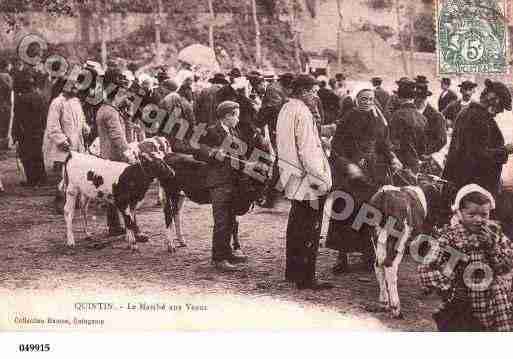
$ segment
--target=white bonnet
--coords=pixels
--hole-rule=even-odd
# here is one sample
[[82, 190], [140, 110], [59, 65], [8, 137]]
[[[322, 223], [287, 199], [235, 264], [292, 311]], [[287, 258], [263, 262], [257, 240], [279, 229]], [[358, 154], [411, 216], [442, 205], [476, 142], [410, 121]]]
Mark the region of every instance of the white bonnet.
[[478, 192], [484, 195], [489, 198], [491, 205], [491, 209], [495, 209], [496, 206], [494, 197], [491, 193], [482, 187], [476, 184], [470, 184], [463, 186], [458, 192], [456, 196], [455, 201], [452, 207], [452, 209], [455, 213], [460, 207], [460, 203], [463, 198], [470, 193], [474, 192]]

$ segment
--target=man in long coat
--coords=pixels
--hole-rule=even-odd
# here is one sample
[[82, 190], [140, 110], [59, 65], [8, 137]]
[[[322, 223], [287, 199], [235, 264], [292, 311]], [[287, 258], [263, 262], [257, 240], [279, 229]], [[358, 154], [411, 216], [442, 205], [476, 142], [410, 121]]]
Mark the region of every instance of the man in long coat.
[[386, 106], [389, 100], [391, 95], [385, 90], [382, 87], [382, 83], [383, 81], [381, 77], [374, 77], [371, 81], [374, 88], [376, 105], [379, 107], [382, 112], [385, 112]]
[[[190, 102], [179, 94], [176, 90], [172, 90], [175, 82], [171, 83], [172, 80], [166, 80], [165, 84], [169, 84], [169, 92], [160, 102], [159, 107], [167, 111], [169, 124], [166, 123], [160, 130], [168, 140], [174, 152], [194, 154], [195, 150], [188, 141], [192, 133], [195, 122], [193, 106]], [[178, 134], [182, 135], [183, 129], [182, 131], [181, 126], [187, 126], [186, 123], [188, 124], [188, 129], [182, 138], [178, 138]], [[182, 125], [173, 125], [173, 128], [170, 124], [180, 124], [185, 123]]]
[[467, 184], [474, 183], [483, 187], [495, 196], [498, 194], [503, 164], [507, 162], [508, 157], [513, 151], [513, 145], [505, 145], [504, 138], [495, 120], [495, 116], [505, 110], [511, 111], [511, 95], [508, 89], [503, 83], [497, 81], [485, 80], [485, 88], [481, 94], [479, 103], [472, 102], [468, 107], [460, 113], [451, 143], [444, 174], [444, 178], [452, 182], [459, 188]]
[[[385, 108], [384, 113], [387, 119], [390, 120], [392, 116], [400, 107], [400, 101], [397, 93], [398, 91], [399, 90], [394, 90], [392, 95], [389, 98], [385, 106]], [[397, 86], [399, 87], [401, 83], [411, 80], [407, 77], [402, 77], [397, 81], [396, 82]]]
[[406, 80], [400, 84], [397, 93], [400, 104], [399, 109], [393, 114], [390, 123], [390, 130], [391, 140], [394, 147], [394, 151], [405, 168], [410, 170], [414, 173], [418, 173], [420, 161], [423, 155], [427, 155], [426, 136], [426, 130], [427, 120], [417, 109], [414, 103], [416, 84], [412, 81]]
[[18, 153], [23, 164], [27, 181], [21, 185], [27, 186], [36, 186], [44, 183], [46, 179], [42, 150], [43, 140], [46, 124], [46, 105], [42, 95], [38, 91], [36, 81], [33, 74], [27, 71], [23, 76], [19, 78], [20, 82], [18, 86], [19, 95], [17, 100], [13, 123], [13, 140], [18, 143]]
[[428, 97], [432, 95], [432, 93], [428, 88], [428, 84], [418, 83], [416, 85], [416, 95], [415, 104], [419, 112], [427, 119], [425, 132], [426, 140], [426, 154], [428, 155], [440, 151], [447, 143], [447, 126], [446, 121], [443, 115], [431, 106], [428, 102]]
[[317, 94], [322, 104], [323, 111], [325, 118], [323, 125], [332, 124], [336, 122], [338, 118], [340, 111], [340, 100], [339, 98], [332, 89], [328, 88], [327, 83], [328, 79], [323, 75], [319, 80], [319, 90]]
[[217, 73], [209, 80], [210, 86], [205, 88], [200, 91], [194, 104], [194, 111], [195, 119], [196, 123], [205, 123], [209, 126], [216, 123], [216, 95], [219, 90], [225, 86], [230, 84], [223, 73]]
[[[105, 159], [113, 161], [126, 162], [127, 159], [125, 154], [129, 147], [126, 137], [125, 119], [119, 109], [127, 103], [115, 97], [119, 90], [128, 87], [128, 80], [118, 68], [107, 69], [105, 76], [105, 87], [116, 85], [116, 90], [112, 91], [98, 110], [96, 119], [98, 134], [100, 145], [100, 156]], [[109, 230], [109, 235], [114, 236], [126, 233], [126, 230], [122, 227], [118, 211], [114, 205], [109, 205], [107, 209], [107, 223]], [[144, 242], [148, 241], [148, 237], [140, 232], [139, 228], [136, 226], [135, 234], [137, 242]]]
[[469, 106], [472, 100], [472, 96], [474, 95], [477, 84], [471, 81], [467, 80], [461, 83], [458, 87], [460, 88], [461, 98], [451, 103], [444, 109], [443, 114], [448, 121], [448, 125], [454, 128], [457, 117], [461, 111]]
[[246, 96], [245, 89], [241, 87], [243, 83], [241, 80], [242, 78], [242, 74], [239, 69], [235, 68], [229, 72], [230, 83], [218, 90], [216, 94], [216, 109], [223, 101], [232, 101], [239, 104], [240, 114], [240, 121], [238, 126], [242, 136], [245, 138], [249, 138], [253, 133], [258, 132], [256, 124], [257, 110], [252, 101]]
[[[258, 113], [257, 118], [256, 125], [264, 131], [265, 125], [268, 128], [271, 144], [275, 152], [277, 151], [276, 136], [276, 131], [278, 116], [283, 106], [288, 100], [292, 90], [292, 83], [295, 77], [292, 73], [283, 73], [279, 78], [277, 82], [270, 84], [267, 88], [262, 101], [262, 105]], [[274, 205], [278, 194], [274, 187], [278, 174], [277, 161], [273, 171], [273, 180], [269, 183], [265, 193], [265, 200], [259, 205], [266, 208], [272, 208]]]
[[448, 78], [442, 78], [441, 83], [441, 87], [442, 91], [439, 98], [438, 103], [438, 111], [443, 112], [448, 105], [452, 102], [458, 99], [457, 95], [454, 91], [450, 89], [451, 84], [451, 80]]

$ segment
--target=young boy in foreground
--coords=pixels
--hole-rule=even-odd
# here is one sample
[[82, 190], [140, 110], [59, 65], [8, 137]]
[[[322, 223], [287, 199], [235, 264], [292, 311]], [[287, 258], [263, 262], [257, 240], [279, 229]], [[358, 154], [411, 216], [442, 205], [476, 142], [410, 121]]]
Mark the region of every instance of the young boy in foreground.
[[510, 295], [511, 287], [509, 281], [504, 275], [513, 269], [513, 248], [510, 241], [503, 233], [499, 223], [490, 220], [490, 211], [495, 208], [495, 201], [491, 194], [478, 185], [472, 184], [461, 188], [457, 195], [453, 208], [455, 214], [450, 227], [444, 230], [419, 267], [421, 286], [427, 290], [436, 290], [443, 300], [442, 309], [433, 315], [440, 331], [513, 331], [513, 321], [512, 304]]

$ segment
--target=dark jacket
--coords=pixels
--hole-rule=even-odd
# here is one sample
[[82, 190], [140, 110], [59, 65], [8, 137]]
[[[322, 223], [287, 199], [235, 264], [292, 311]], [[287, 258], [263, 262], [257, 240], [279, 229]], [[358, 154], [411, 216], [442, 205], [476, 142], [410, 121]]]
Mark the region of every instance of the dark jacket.
[[423, 114], [427, 120], [425, 135], [426, 133], [426, 154], [431, 154], [440, 151], [447, 143], [447, 124], [445, 119], [443, 115], [432, 107], [429, 103], [427, 105], [423, 113]]
[[383, 110], [385, 110], [387, 105], [390, 98], [390, 94], [386, 91], [380, 87], [376, 87], [375, 90], [375, 97], [378, 103], [378, 106]]
[[222, 88], [222, 85], [217, 84], [213, 84], [213, 85], [200, 91], [194, 104], [194, 112], [196, 123], [206, 123], [207, 125], [211, 125], [216, 123], [216, 95], [218, 91]]
[[393, 144], [394, 152], [405, 167], [410, 169], [416, 173], [419, 168], [419, 163], [421, 156], [427, 154], [426, 137], [425, 133], [427, 122], [426, 118], [418, 112], [414, 104], [410, 103], [406, 103], [401, 106], [392, 116], [390, 123], [390, 130], [391, 140]]
[[282, 86], [278, 83], [273, 83], [267, 88], [264, 96], [262, 102], [262, 106], [258, 113], [256, 122], [257, 126], [261, 128], [268, 125], [271, 139], [272, 142], [275, 143], [277, 119], [281, 109], [288, 100], [287, 96]]
[[342, 119], [346, 114], [354, 108], [355, 108], [355, 104], [353, 100], [350, 96], [346, 94], [339, 98], [339, 109], [338, 120]]
[[385, 106], [385, 116], [387, 116], [387, 119], [391, 119], [393, 115], [400, 107], [399, 97], [395, 94], [394, 94], [392, 95], [391, 95]]
[[390, 164], [393, 157], [392, 146], [389, 135], [389, 129], [382, 119], [378, 118], [371, 112], [365, 112], [353, 109], [339, 122], [332, 143], [332, 156], [337, 157], [341, 156], [356, 164], [363, 160], [366, 162], [362, 169], [365, 174], [371, 177], [374, 182], [383, 184], [386, 168], [383, 164]]
[[332, 90], [325, 88], [320, 88], [317, 94], [321, 101], [325, 118], [323, 125], [331, 124], [335, 123], [337, 119], [340, 112], [340, 101], [338, 96]]
[[469, 104], [463, 106], [462, 101], [461, 99], [452, 102], [444, 109], [443, 114], [448, 122], [448, 125], [451, 125], [454, 129], [456, 122], [457, 118], [460, 113], [463, 109], [468, 107]]
[[230, 85], [226, 85], [217, 91], [216, 96], [215, 109], [221, 103], [225, 101], [233, 101], [238, 103], [240, 107], [240, 121], [238, 125], [241, 135], [245, 138], [249, 137], [253, 133], [257, 132], [256, 120], [257, 112], [253, 105], [252, 101], [244, 95], [239, 92], [235, 91]]
[[46, 126], [46, 105], [42, 95], [34, 90], [28, 92], [22, 93], [17, 96], [14, 111], [14, 116], [12, 134], [14, 140], [19, 142], [20, 157], [33, 157], [36, 155], [42, 156], [42, 146], [43, 138]]
[[503, 164], [508, 160], [504, 145], [504, 138], [495, 120], [480, 103], [471, 103], [468, 108], [462, 111], [459, 116], [451, 144], [443, 177], [452, 182], [459, 188], [467, 184], [475, 183], [485, 188], [496, 196], [498, 192]]
[[[210, 188], [227, 185], [235, 187], [237, 185], [240, 174], [239, 170], [236, 166], [232, 166], [231, 161], [229, 160], [220, 161], [215, 158], [215, 150], [223, 149], [226, 153], [226, 149], [222, 146], [224, 141], [229, 135], [219, 122], [217, 124], [209, 126], [205, 135], [200, 139], [200, 150], [195, 154], [195, 158], [208, 163], [206, 186]], [[233, 128], [234, 136], [239, 137], [239, 131]]]
[[458, 98], [457, 94], [453, 91], [449, 89], [443, 98], [442, 95], [439, 97], [438, 104], [438, 111], [443, 112], [448, 105], [452, 102], [458, 99]]

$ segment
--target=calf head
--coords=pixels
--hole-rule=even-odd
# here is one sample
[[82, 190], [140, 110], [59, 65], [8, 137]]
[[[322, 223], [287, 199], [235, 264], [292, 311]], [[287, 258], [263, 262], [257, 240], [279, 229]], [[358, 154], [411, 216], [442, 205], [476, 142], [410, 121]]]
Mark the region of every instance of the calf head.
[[175, 171], [164, 161], [165, 155], [171, 153], [171, 147], [168, 142], [164, 137], [153, 137], [144, 140], [137, 144], [137, 149], [138, 153], [137, 154], [138, 159], [143, 170], [149, 177], [153, 177], [162, 180], [175, 176]]
[[437, 176], [428, 174], [419, 174], [418, 181], [419, 186], [424, 192], [427, 202], [428, 212], [424, 227], [424, 230], [428, 233], [432, 232], [435, 227], [441, 227], [448, 223], [451, 216], [451, 204], [458, 189], [451, 182], [444, 180]]

